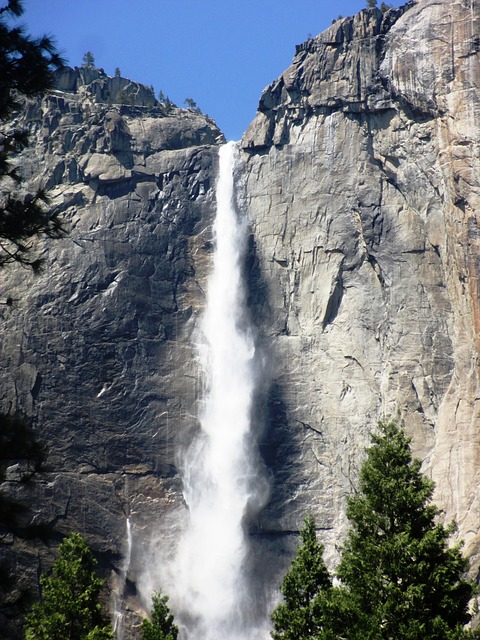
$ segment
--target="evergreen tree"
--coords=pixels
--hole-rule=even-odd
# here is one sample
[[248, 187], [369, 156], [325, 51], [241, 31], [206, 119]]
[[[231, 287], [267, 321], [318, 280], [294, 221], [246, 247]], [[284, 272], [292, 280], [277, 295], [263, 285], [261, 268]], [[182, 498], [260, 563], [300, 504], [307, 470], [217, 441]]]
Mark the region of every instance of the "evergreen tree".
[[95, 69], [95, 59], [94, 55], [91, 51], [87, 51], [83, 56], [82, 63], [82, 67], [88, 69]]
[[[12, 165], [11, 158], [28, 143], [25, 131], [5, 129], [0, 131], [0, 267], [12, 262], [18, 262], [38, 270], [41, 264], [39, 260], [31, 257], [32, 239], [40, 235], [56, 238], [63, 236], [63, 229], [57, 214], [52, 214], [43, 207], [47, 201], [45, 193], [41, 190], [28, 197], [22, 198], [12, 194], [18, 190], [18, 184], [21, 180], [19, 173]], [[63, 65], [63, 61], [50, 38], [46, 37], [35, 39], [26, 34], [22, 27], [12, 26], [12, 19], [21, 16], [23, 12], [23, 3], [19, 0], [9, 0], [0, 11], [0, 123], [4, 124], [10, 118], [20, 109], [19, 97], [24, 96], [38, 96], [54, 86], [53, 70]]]
[[360, 471], [359, 492], [348, 500], [347, 515], [351, 523], [351, 529], [345, 543], [337, 573], [349, 596], [352, 625], [345, 632], [345, 637], [356, 640], [443, 640], [470, 637], [462, 629], [469, 620], [468, 604], [472, 594], [472, 585], [463, 578], [469, 564], [461, 554], [459, 546], [450, 547], [448, 541], [454, 530], [454, 525], [445, 527], [437, 522], [438, 509], [430, 503], [434, 484], [420, 472], [421, 462], [412, 458], [409, 439], [393, 420], [379, 423], [379, 434], [372, 436], [373, 445], [367, 452], [367, 458]]
[[196, 101], [191, 98], [185, 98], [184, 103], [187, 107], [189, 109], [196, 113], [201, 114], [202, 112], [200, 108], [197, 104]]
[[184, 102], [189, 109], [195, 110], [199, 107], [197, 107], [197, 103], [191, 98], [186, 98], [184, 101]]
[[367, 7], [372, 8], [378, 7], [377, 6], [377, 0], [367, 0]]
[[41, 600], [34, 605], [31, 613], [26, 616], [25, 640], [111, 640], [113, 636], [112, 629], [104, 615], [98, 598], [104, 581], [96, 577], [95, 572], [96, 561], [81, 535], [77, 533], [71, 533], [59, 546], [59, 557], [53, 567], [51, 575], [41, 577]]
[[274, 640], [304, 640], [314, 637], [320, 639], [335, 638], [329, 634], [329, 626], [326, 622], [326, 609], [327, 597], [332, 585], [330, 576], [323, 560], [323, 546], [317, 541], [314, 517], [310, 515], [305, 518], [303, 529], [300, 533], [302, 542], [292, 563], [290, 570], [284, 577], [281, 588], [284, 601], [278, 605], [272, 614], [274, 629], [271, 635]]
[[178, 629], [174, 622], [174, 617], [167, 604], [168, 600], [168, 596], [163, 596], [158, 591], [152, 595], [152, 611], [150, 620], [144, 619], [142, 623], [142, 627], [141, 636], [142, 640], [177, 640], [178, 633]]
[[160, 91], [159, 96], [159, 101], [160, 103], [163, 108], [165, 115], [166, 115], [170, 114], [175, 106], [176, 106], [171, 99], [163, 94], [163, 91]]

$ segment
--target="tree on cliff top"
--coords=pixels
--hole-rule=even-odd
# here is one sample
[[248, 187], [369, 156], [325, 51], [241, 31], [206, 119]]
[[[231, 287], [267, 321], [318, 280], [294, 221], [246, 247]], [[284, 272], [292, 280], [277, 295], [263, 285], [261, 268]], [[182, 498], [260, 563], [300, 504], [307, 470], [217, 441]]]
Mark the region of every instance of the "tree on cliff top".
[[289, 571], [284, 577], [281, 588], [284, 601], [278, 605], [272, 614], [272, 621], [275, 629], [271, 634], [274, 640], [302, 640], [313, 637], [320, 638], [329, 637], [320, 634], [325, 626], [325, 605], [327, 600], [326, 596], [331, 589], [332, 584], [330, 576], [323, 560], [323, 546], [317, 541], [314, 517], [309, 515], [305, 519], [303, 528], [300, 532], [302, 543], [298, 549]]
[[381, 640], [393, 638], [397, 640], [442, 640], [470, 637], [462, 628], [470, 619], [468, 604], [473, 592], [471, 583], [463, 578], [469, 562], [462, 556], [459, 545], [449, 547], [449, 539], [456, 528], [452, 525], [445, 527], [437, 522], [438, 510], [431, 502], [434, 484], [420, 472], [421, 461], [411, 458], [410, 440], [394, 421], [381, 421], [379, 425], [379, 433], [372, 435], [373, 445], [367, 451], [367, 457], [361, 469], [358, 493], [348, 498], [347, 515], [351, 523], [351, 528], [343, 548], [337, 574], [347, 591], [357, 624], [345, 634], [347, 638]]
[[160, 592], [155, 592], [152, 597], [153, 606], [150, 620], [144, 619], [142, 623], [141, 634], [142, 640], [177, 640], [178, 632], [178, 628], [174, 623], [174, 617], [167, 604], [169, 598], [164, 595], [162, 596]]
[[91, 551], [80, 534], [72, 533], [59, 545], [59, 557], [53, 566], [52, 574], [41, 576], [41, 600], [34, 605], [31, 613], [26, 616], [25, 640], [112, 640], [113, 634], [111, 627], [103, 613], [99, 600], [99, 595], [104, 582], [95, 575], [96, 562]]
[[[4, 127], [0, 132], [0, 267], [12, 262], [18, 262], [37, 270], [42, 262], [31, 256], [32, 240], [36, 237], [42, 235], [53, 238], [61, 237], [64, 233], [58, 214], [52, 214], [43, 207], [47, 200], [45, 193], [40, 189], [36, 194], [21, 198], [15, 194], [21, 181], [20, 175], [11, 161], [12, 156], [27, 145], [27, 136], [25, 131], [13, 130]], [[22, 0], [9, 0], [0, 11], [0, 122], [4, 125], [20, 108], [19, 96], [39, 96], [55, 85], [53, 71], [64, 64], [51, 39], [47, 37], [33, 38], [26, 34], [22, 27], [12, 26], [12, 19], [22, 16], [23, 8]]]
[[95, 59], [94, 55], [91, 51], [87, 51], [83, 56], [82, 63], [82, 67], [84, 68], [91, 69], [95, 69]]

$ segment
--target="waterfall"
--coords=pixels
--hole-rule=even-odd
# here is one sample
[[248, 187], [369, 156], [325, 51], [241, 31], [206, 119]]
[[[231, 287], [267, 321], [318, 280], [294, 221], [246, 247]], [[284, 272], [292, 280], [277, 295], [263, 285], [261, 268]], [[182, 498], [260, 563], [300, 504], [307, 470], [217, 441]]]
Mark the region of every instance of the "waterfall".
[[217, 211], [214, 229], [215, 247], [212, 272], [208, 282], [207, 302], [202, 324], [202, 335], [199, 356], [205, 379], [205, 391], [200, 419], [201, 430], [186, 454], [183, 463], [184, 496], [189, 510], [189, 524], [181, 540], [175, 564], [175, 601], [181, 603], [178, 619], [188, 640], [253, 640], [257, 633], [255, 623], [251, 618], [254, 607], [249, 597], [248, 580], [248, 539], [245, 529], [247, 517], [258, 511], [265, 499], [265, 480], [261, 478], [257, 463], [258, 455], [251, 423], [255, 381], [254, 361], [255, 345], [248, 319], [242, 274], [248, 227], [245, 218], [237, 214], [235, 206], [234, 178], [237, 149], [235, 143], [227, 143], [219, 151], [219, 174], [216, 191]]
[[119, 583], [114, 598], [114, 618], [113, 623], [115, 640], [123, 640], [124, 636], [124, 625], [122, 609], [124, 601], [126, 584], [131, 561], [132, 545], [132, 537], [130, 517], [126, 517], [126, 550], [119, 575]]

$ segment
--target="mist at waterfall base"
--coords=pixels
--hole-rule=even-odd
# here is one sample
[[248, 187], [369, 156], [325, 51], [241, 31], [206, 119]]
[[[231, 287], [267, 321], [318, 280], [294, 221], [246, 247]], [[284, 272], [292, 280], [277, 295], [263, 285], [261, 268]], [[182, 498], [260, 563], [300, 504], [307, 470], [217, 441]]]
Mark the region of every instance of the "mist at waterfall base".
[[122, 609], [124, 601], [127, 578], [131, 562], [132, 546], [132, 534], [130, 517], [127, 516], [125, 523], [126, 527], [126, 535], [125, 548], [123, 556], [123, 561], [113, 591], [113, 626], [114, 636], [116, 640], [123, 640], [125, 636], [125, 629]]
[[182, 535], [174, 562], [174, 585], [171, 599], [182, 636], [188, 640], [251, 640], [268, 636], [265, 620], [269, 614], [263, 614], [264, 624], [258, 622], [249, 582], [252, 578], [248, 539], [245, 529], [248, 519], [257, 513], [265, 503], [268, 495], [268, 485], [261, 473], [255, 435], [252, 429], [252, 409], [255, 393], [255, 346], [246, 306], [246, 296], [242, 275], [248, 228], [245, 217], [237, 214], [235, 205], [234, 178], [237, 149], [235, 143], [228, 143], [219, 151], [219, 174], [216, 192], [217, 211], [214, 229], [215, 247], [212, 272], [208, 282], [207, 301], [201, 327], [202, 335], [199, 348], [199, 357], [204, 376], [205, 389], [200, 432], [183, 456], [182, 464], [184, 495], [189, 515], [188, 525]]

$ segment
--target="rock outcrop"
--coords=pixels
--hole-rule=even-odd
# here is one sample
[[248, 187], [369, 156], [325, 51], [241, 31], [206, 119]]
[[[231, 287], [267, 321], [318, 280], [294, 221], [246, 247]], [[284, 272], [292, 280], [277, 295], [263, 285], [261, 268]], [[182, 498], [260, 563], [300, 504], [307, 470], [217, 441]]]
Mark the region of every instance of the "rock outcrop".
[[[352, 489], [370, 433], [380, 416], [398, 415], [413, 438], [413, 448], [436, 483], [435, 499], [447, 519], [456, 518], [475, 572], [480, 556], [478, 500], [480, 440], [478, 360], [480, 320], [479, 293], [479, 94], [480, 6], [463, 0], [419, 0], [383, 14], [373, 8], [334, 23], [327, 31], [299, 46], [291, 67], [262, 93], [257, 116], [242, 139], [243, 173], [238, 197], [253, 222], [247, 272], [250, 306], [269, 373], [257, 409], [265, 414], [260, 447], [272, 481], [271, 500], [252, 529], [252, 539], [263, 560], [262, 576], [273, 585], [287, 562], [305, 512], [313, 511], [332, 562], [345, 529], [345, 497]], [[56, 90], [41, 102], [28, 102], [21, 120], [30, 128], [32, 142], [20, 161], [30, 189], [43, 185], [51, 192], [52, 206], [63, 212], [70, 231], [65, 239], [41, 243], [46, 268], [39, 277], [14, 268], [2, 272], [0, 316], [2, 325], [0, 407], [32, 417], [35, 434], [48, 453], [42, 470], [32, 475], [25, 460], [11, 460], [2, 491], [27, 507], [17, 528], [5, 534], [0, 552], [20, 578], [0, 623], [14, 637], [22, 589], [35, 583], [37, 572], [48, 565], [58, 537], [73, 529], [84, 533], [131, 609], [142, 606], [134, 585], [148, 598], [150, 587], [145, 564], [160, 556], [152, 547], [159, 538], [166, 554], [184, 513], [176, 453], [196, 428], [200, 387], [195, 348], [196, 321], [203, 308], [205, 283], [209, 271], [218, 145], [224, 139], [212, 120], [191, 110], [165, 110], [145, 87], [95, 71], [64, 70]], [[134, 536], [129, 568], [124, 565], [127, 516]]]

